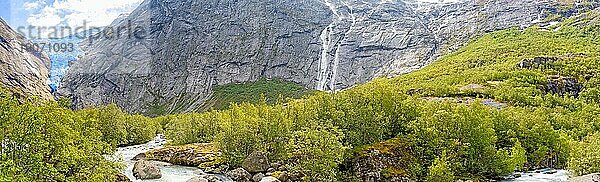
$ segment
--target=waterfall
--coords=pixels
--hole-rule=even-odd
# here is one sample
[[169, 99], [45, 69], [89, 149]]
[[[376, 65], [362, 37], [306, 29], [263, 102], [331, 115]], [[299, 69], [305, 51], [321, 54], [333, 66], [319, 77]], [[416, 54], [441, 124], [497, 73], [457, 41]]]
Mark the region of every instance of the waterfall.
[[329, 64], [328, 57], [330, 46], [331, 29], [331, 25], [330, 25], [324, 29], [320, 36], [323, 48], [322, 48], [320, 64], [319, 69], [319, 73], [317, 86], [316, 90], [325, 90], [325, 85], [327, 81], [327, 71]]
[[[317, 90], [325, 91], [329, 74], [329, 67], [330, 63], [329, 56], [333, 41], [332, 38], [334, 31], [335, 25], [340, 22], [340, 17], [334, 4], [329, 0], [324, 0], [325, 5], [328, 6], [335, 16], [334, 21], [321, 32], [320, 39], [322, 44], [321, 61], [320, 59], [319, 72], [317, 86]], [[334, 66], [333, 71], [336, 65], [332, 65]]]
[[[341, 42], [334, 41], [337, 40], [334, 36], [336, 36], [336, 31], [339, 25], [344, 21], [348, 19], [352, 19], [352, 24], [350, 28], [343, 34], [343, 38], [346, 38], [356, 22], [354, 15], [352, 15], [352, 7], [343, 1], [338, 1], [350, 10], [348, 17], [345, 13], [341, 13], [337, 6], [330, 0], [324, 0], [325, 5], [328, 6], [335, 16], [332, 23], [323, 30], [320, 36], [320, 39], [323, 47], [322, 48], [319, 70], [318, 80], [317, 85], [317, 90], [326, 91], [335, 91], [335, 87], [336, 79], [338, 75], [338, 66], [340, 62], [340, 56]], [[333, 59], [330, 59], [331, 52], [334, 47], [336, 49], [333, 53]]]

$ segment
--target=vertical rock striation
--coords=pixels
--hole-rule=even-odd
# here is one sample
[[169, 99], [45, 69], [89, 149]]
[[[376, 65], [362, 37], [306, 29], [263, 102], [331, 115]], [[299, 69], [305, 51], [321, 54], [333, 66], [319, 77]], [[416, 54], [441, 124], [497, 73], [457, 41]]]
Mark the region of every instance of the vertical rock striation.
[[0, 85], [5, 88], [23, 98], [34, 96], [38, 97], [43, 100], [53, 100], [54, 98], [50, 92], [48, 75], [49, 75], [50, 60], [46, 54], [33, 49], [28, 49], [25, 47], [32, 44], [25, 37], [12, 30], [4, 20], [0, 19]]
[[[81, 59], [73, 64], [65, 78], [60, 92], [72, 98], [77, 108], [116, 103], [131, 112], [154, 113], [165, 113], [195, 111], [210, 97], [213, 85], [253, 81], [262, 78], [277, 78], [298, 83], [312, 89], [332, 91], [348, 88], [380, 76], [394, 76], [417, 70], [432, 62], [441, 55], [454, 51], [473, 38], [492, 31], [514, 27], [524, 28], [537, 24], [553, 13], [558, 13], [561, 5], [555, 1], [523, 0], [475, 0], [465, 1], [455, 0], [444, 3], [434, 3], [417, 0], [242, 0], [238, 1], [224, 0], [146, 0], [131, 14], [115, 20], [112, 27], [132, 25], [144, 29], [132, 33], [143, 37], [129, 36], [133, 34], [114, 31], [110, 35], [121, 35], [121, 38], [92, 38], [84, 48], [84, 54]], [[569, 10], [565, 15], [570, 16], [578, 13]], [[593, 9], [598, 3], [591, 3]]]

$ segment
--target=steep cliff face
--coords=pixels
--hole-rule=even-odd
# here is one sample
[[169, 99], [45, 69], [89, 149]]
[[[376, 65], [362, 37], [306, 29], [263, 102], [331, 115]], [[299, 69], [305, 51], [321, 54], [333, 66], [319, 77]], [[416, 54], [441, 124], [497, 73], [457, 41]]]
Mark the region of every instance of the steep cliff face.
[[[210, 97], [212, 86], [255, 80], [263, 77], [284, 79], [318, 90], [334, 91], [347, 88], [381, 76], [393, 76], [414, 71], [430, 63], [443, 54], [453, 51], [472, 38], [491, 31], [513, 27], [528, 27], [544, 19], [560, 5], [549, 1], [527, 0], [461, 1], [452, 1], [448, 3], [431, 3], [413, 0], [250, 0], [232, 1], [210, 0], [145, 0], [140, 7], [128, 16], [116, 20], [111, 27], [141, 27], [136, 32], [114, 31], [102, 38], [90, 40], [84, 48], [84, 54], [81, 59], [73, 64], [65, 78], [61, 93], [71, 97], [78, 108], [112, 103], [116, 103], [131, 112], [146, 112], [156, 109], [172, 112], [192, 111], [200, 107]], [[113, 35], [122, 35], [118, 39]]]
[[10, 28], [4, 20], [0, 19], [0, 85], [5, 88], [21, 97], [25, 97], [36, 96], [44, 100], [52, 100], [54, 97], [50, 94], [50, 90], [48, 86], [49, 80], [48, 76], [49, 72], [50, 62], [49, 58], [44, 53], [31, 49], [27, 49], [23, 47], [32, 44], [27, 39]]

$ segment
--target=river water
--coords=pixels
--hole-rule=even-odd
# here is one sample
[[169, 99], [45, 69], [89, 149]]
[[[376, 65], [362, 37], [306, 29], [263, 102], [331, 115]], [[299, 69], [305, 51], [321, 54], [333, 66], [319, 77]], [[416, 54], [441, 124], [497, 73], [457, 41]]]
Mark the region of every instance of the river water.
[[155, 149], [163, 148], [167, 141], [165, 139], [164, 135], [159, 135], [151, 141], [145, 144], [118, 148], [114, 155], [111, 159], [119, 161], [127, 166], [125, 171], [123, 172], [127, 177], [133, 181], [156, 182], [185, 182], [190, 179], [194, 177], [204, 175], [204, 174], [200, 169], [193, 167], [188, 167], [176, 165], [172, 165], [167, 163], [160, 163], [159, 167], [161, 171], [162, 177], [161, 179], [153, 180], [134, 180], [135, 178], [133, 175], [132, 171], [135, 161], [130, 160], [134, 157], [139, 154]]
[[[161, 170], [162, 178], [155, 180], [135, 180], [132, 171], [135, 161], [130, 160], [137, 155], [154, 149], [163, 148], [167, 142], [164, 135], [157, 135], [153, 140], [145, 144], [118, 148], [114, 156], [109, 157], [109, 159], [120, 162], [126, 165], [126, 169], [122, 173], [126, 175], [128, 178], [138, 182], [142, 181], [145, 182], [185, 182], [194, 177], [200, 176], [205, 174], [200, 169], [193, 167], [188, 167], [176, 165], [172, 165], [167, 163], [158, 163]], [[569, 172], [565, 170], [544, 169], [535, 171], [520, 173], [515, 173], [519, 177], [514, 179], [504, 180], [501, 182], [568, 182]], [[226, 179], [222, 176], [218, 176], [225, 181], [231, 181], [230, 179]]]
[[544, 169], [540, 170], [539, 170], [521, 173], [517, 173], [515, 174], [521, 176], [518, 178], [507, 180], [502, 181], [505, 182], [568, 182], [570, 172], [566, 170]]

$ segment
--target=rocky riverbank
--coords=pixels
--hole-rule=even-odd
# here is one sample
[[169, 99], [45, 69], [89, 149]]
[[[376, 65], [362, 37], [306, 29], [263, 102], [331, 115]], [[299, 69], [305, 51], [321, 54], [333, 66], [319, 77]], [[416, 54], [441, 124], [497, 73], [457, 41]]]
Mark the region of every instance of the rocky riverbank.
[[161, 182], [185, 182], [190, 179], [205, 173], [197, 167], [190, 167], [178, 165], [173, 165], [169, 163], [160, 162], [154, 161], [148, 161], [156, 166], [160, 169], [161, 178], [157, 179], [149, 180], [135, 180], [136, 178], [133, 173], [134, 166], [137, 161], [132, 159], [137, 158], [135, 159], [139, 160], [138, 155], [155, 149], [159, 149], [163, 148], [167, 141], [163, 135], [159, 135], [151, 141], [145, 144], [125, 147], [119, 147], [113, 156], [106, 156], [110, 160], [119, 162], [126, 166], [125, 170], [119, 176], [119, 181], [138, 181]]
[[[254, 152], [245, 159], [240, 167], [233, 168], [225, 164], [221, 158], [221, 154], [214, 145], [209, 143], [199, 144], [191, 144], [180, 146], [165, 146], [166, 140], [163, 135], [158, 135], [155, 139], [146, 144], [119, 148], [114, 156], [108, 158], [119, 161], [128, 166], [119, 177], [119, 181], [123, 182], [132, 181], [169, 182], [229, 182], [233, 181], [242, 182], [282, 182], [303, 181], [302, 175], [292, 173], [283, 162], [270, 162], [265, 154], [261, 152]], [[409, 181], [403, 169], [408, 168], [406, 161], [412, 159], [408, 154], [400, 152], [405, 150], [402, 139], [395, 139], [366, 149], [359, 153], [351, 166], [355, 174], [362, 174], [354, 178], [366, 181], [377, 181], [381, 180], [400, 181]], [[557, 181], [561, 182], [574, 181], [596, 177], [592, 175], [576, 178], [569, 178], [570, 173], [565, 170], [544, 169], [530, 172], [516, 173], [509, 179], [501, 181], [506, 182], [514, 182], [529, 181], [550, 182]]]
[[191, 144], [180, 146], [171, 146], [152, 150], [136, 156], [135, 159], [140, 160], [148, 160], [166, 162], [178, 165], [197, 167], [204, 172], [187, 181], [190, 182], [204, 182], [202, 181], [213, 182], [228, 181], [229, 179], [240, 182], [282, 182], [301, 181], [301, 175], [293, 175], [287, 170], [286, 166], [280, 163], [270, 163], [266, 155], [260, 152], [255, 152], [247, 157], [239, 168], [232, 168], [222, 162], [221, 153], [211, 144], [206, 143], [204, 144]]

